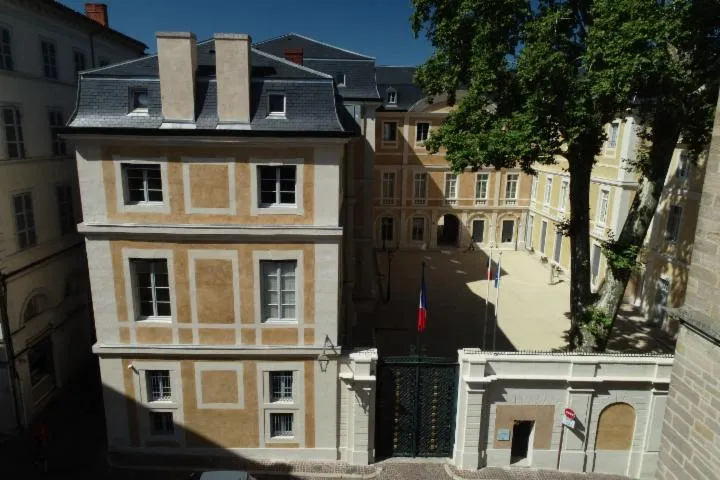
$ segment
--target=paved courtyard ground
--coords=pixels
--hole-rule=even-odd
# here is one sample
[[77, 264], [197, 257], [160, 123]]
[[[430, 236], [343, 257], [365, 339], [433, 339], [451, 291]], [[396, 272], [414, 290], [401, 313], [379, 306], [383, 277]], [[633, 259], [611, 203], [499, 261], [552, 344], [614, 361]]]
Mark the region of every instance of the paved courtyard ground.
[[[377, 346], [381, 355], [405, 355], [415, 348], [417, 341], [416, 327], [422, 262], [426, 263], [426, 280], [429, 307], [427, 328], [420, 338], [421, 352], [430, 355], [454, 357], [458, 348], [477, 347], [493, 350], [523, 350], [548, 351], [564, 348], [569, 327], [569, 280], [566, 275], [550, 283], [549, 268], [523, 251], [502, 251], [499, 303], [493, 280], [487, 281], [487, 252], [477, 249], [473, 251], [397, 251], [389, 257], [385, 252], [379, 252], [377, 256], [380, 297], [390, 297], [379, 302], [375, 311], [362, 317], [360, 321], [373, 327], [366, 333], [372, 337], [363, 340]], [[622, 351], [663, 352], [672, 351], [671, 341], [644, 324], [641, 315], [627, 306], [618, 322], [609, 350]], [[497, 330], [494, 322], [496, 304], [499, 304]], [[494, 250], [493, 258], [496, 262], [500, 254]]]

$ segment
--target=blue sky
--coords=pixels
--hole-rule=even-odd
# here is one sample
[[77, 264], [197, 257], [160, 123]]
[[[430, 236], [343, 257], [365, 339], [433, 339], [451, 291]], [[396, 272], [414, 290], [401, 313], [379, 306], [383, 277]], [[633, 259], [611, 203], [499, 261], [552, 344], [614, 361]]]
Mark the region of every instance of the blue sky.
[[[193, 31], [199, 40], [209, 38], [216, 32], [249, 33], [256, 42], [290, 32], [298, 33], [351, 50], [375, 57], [378, 65], [415, 65], [423, 62], [433, 51], [424, 37], [414, 40], [408, 19], [413, 11], [409, 0], [143, 0], [101, 0], [108, 5], [110, 26], [147, 44], [151, 53], [155, 51], [155, 31]], [[84, 12], [84, 0], [59, 0], [64, 4], [78, 11]]]

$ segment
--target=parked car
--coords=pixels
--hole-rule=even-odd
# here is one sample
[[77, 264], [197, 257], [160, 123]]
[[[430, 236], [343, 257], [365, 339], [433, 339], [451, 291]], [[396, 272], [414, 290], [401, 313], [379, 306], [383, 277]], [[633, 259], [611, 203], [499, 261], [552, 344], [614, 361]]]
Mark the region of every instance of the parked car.
[[204, 472], [196, 472], [190, 475], [189, 480], [256, 480], [255, 478], [244, 471], [206, 471]]

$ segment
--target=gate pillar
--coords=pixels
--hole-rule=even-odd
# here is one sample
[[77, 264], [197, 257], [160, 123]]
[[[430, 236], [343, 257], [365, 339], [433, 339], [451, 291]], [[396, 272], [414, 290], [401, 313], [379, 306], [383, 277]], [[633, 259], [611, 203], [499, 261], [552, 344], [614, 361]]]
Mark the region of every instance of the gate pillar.
[[486, 464], [484, 456], [486, 448], [485, 441], [488, 424], [487, 413], [483, 401], [487, 384], [477, 381], [485, 376], [486, 359], [484, 355], [469, 354], [459, 349], [458, 356], [459, 366], [457, 403], [456, 434], [453, 455], [453, 465], [460, 469], [474, 470]]
[[369, 349], [352, 353], [348, 356], [350, 361], [346, 369], [340, 373], [340, 377], [349, 391], [349, 400], [347, 404], [347, 462], [353, 465], [368, 465], [374, 461], [374, 437], [376, 381], [375, 369], [377, 358], [377, 349]]

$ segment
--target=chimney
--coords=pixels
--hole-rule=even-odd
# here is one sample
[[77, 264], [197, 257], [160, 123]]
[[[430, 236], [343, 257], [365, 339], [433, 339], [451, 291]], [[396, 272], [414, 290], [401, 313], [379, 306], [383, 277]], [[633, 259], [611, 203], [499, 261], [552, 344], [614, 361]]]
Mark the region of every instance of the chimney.
[[284, 55], [285, 59], [290, 61], [299, 65], [303, 65], [304, 56], [302, 48], [286, 48], [284, 51]]
[[195, 116], [195, 92], [197, 61], [196, 38], [194, 34], [187, 32], [160, 32], [156, 34], [163, 120], [162, 128], [182, 128], [183, 124], [187, 128], [194, 128]]
[[100, 3], [85, 3], [85, 13], [87, 17], [91, 19], [105, 27], [109, 26], [108, 25], [108, 20], [107, 5]]
[[217, 90], [217, 103], [219, 122], [218, 128], [240, 128], [247, 127], [250, 122], [250, 107], [251, 67], [250, 51], [251, 37], [245, 34], [219, 33], [214, 35]]

